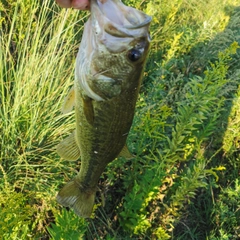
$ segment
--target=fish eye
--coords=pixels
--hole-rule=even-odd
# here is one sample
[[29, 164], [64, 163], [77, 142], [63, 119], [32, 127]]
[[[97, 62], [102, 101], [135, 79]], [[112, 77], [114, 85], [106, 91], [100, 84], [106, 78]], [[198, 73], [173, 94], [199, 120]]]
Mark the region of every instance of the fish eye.
[[129, 60], [133, 61], [134, 62], [140, 59], [142, 55], [141, 51], [137, 50], [139, 49], [132, 48], [134, 49], [129, 50], [128, 55]]

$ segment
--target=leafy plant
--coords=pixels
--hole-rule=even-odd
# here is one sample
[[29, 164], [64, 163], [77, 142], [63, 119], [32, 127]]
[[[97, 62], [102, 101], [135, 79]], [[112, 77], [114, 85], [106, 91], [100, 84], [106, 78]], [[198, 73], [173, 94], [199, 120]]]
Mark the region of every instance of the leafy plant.
[[87, 230], [87, 222], [83, 219], [81, 219], [72, 212], [64, 209], [60, 212], [62, 213], [57, 213], [55, 216], [55, 223], [51, 223], [51, 226], [47, 228], [48, 232], [49, 232], [52, 239], [82, 239], [84, 235], [84, 234]]
[[31, 206], [27, 202], [27, 196], [20, 193], [12, 192], [1, 192], [0, 197], [0, 201], [1, 205], [0, 210], [0, 233], [2, 239], [12, 239], [23, 238], [27, 239], [29, 236], [29, 231], [30, 233], [33, 227], [31, 221], [34, 211]]
[[34, 2], [29, 0], [15, 1], [4, 1], [0, 3], [0, 178], [0, 234], [3, 239], [35, 239], [40, 238], [63, 239], [220, 239], [239, 239], [239, 170], [240, 166], [239, 149], [239, 99], [240, 94], [239, 83], [239, 34], [240, 18], [236, 0], [189, 1], [185, 0], [163, 0], [125, 1], [126, 4], [142, 10], [153, 16], [151, 27], [152, 43], [132, 128], [128, 140], [128, 145], [136, 158], [129, 160], [120, 158], [110, 163], [99, 181], [100, 190], [97, 194], [94, 217], [89, 220], [78, 219], [73, 213], [57, 205], [54, 197], [60, 186], [79, 170], [80, 161], [70, 162], [60, 159], [55, 152], [55, 147], [64, 134], [71, 132], [74, 127], [74, 114], [61, 115], [61, 106], [68, 91], [73, 83], [75, 58], [87, 13], [59, 8], [53, 1]]

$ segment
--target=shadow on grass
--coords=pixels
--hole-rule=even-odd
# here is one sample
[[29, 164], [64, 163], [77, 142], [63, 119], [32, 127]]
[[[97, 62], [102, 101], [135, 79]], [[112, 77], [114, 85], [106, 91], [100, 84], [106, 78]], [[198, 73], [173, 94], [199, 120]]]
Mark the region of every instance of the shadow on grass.
[[[209, 176], [206, 189], [201, 189], [196, 193], [196, 198], [192, 200], [190, 204], [185, 207], [182, 217], [174, 230], [173, 239], [208, 239], [222, 239], [224, 233], [229, 239], [237, 239], [240, 234], [236, 227], [240, 225], [240, 221], [237, 217], [238, 212], [234, 213], [234, 209], [238, 205], [232, 206], [232, 199], [229, 199], [229, 203], [222, 199], [222, 190], [229, 188], [234, 187], [235, 181], [239, 176], [239, 153], [240, 129], [238, 129], [238, 135], [236, 134], [235, 138], [231, 140], [238, 144], [229, 148], [231, 152], [227, 153], [223, 146], [224, 142], [225, 135], [231, 120], [230, 117], [236, 98], [238, 88], [240, 81], [240, 48], [230, 62], [227, 77], [229, 79], [235, 79], [236, 86], [229, 86], [232, 88], [226, 95], [224, 110], [218, 120], [216, 130], [212, 136], [205, 150], [205, 159], [212, 159], [206, 168], [216, 168], [219, 166], [225, 166], [226, 170], [222, 172], [218, 172], [219, 180], [217, 182], [214, 176]], [[217, 59], [219, 52], [223, 51], [230, 46], [233, 42], [237, 42], [240, 46], [240, 7], [229, 6], [225, 8], [225, 13], [230, 16], [229, 23], [223, 32], [217, 34], [213, 40], [206, 45], [200, 44], [195, 46], [190, 54], [194, 57], [194, 55], [198, 56], [197, 65], [194, 66], [195, 69], [204, 69], [210, 61], [213, 62]], [[230, 223], [228, 217], [232, 213], [235, 223]], [[219, 204], [222, 204], [226, 212], [220, 212]], [[226, 216], [226, 219], [221, 219], [222, 214]], [[235, 118], [240, 117], [239, 114], [234, 116]], [[234, 204], [238, 204], [236, 198]], [[232, 144], [230, 141], [226, 144]]]

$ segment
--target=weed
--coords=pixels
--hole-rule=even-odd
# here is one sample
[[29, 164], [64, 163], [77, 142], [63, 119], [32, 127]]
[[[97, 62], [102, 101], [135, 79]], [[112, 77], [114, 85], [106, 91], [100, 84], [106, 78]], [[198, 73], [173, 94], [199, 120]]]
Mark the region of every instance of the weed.
[[80, 40], [84, 22], [88, 13], [62, 9], [56, 6], [53, 1], [45, 1], [41, 4], [30, 0], [16, 1], [11, 0], [0, 2], [0, 182], [0, 234], [3, 239], [147, 239], [236, 239], [240, 238], [239, 219], [239, 170], [240, 166], [239, 151], [239, 92], [239, 30], [240, 18], [236, 0], [188, 1], [184, 0], [124, 1], [129, 5], [136, 7], [153, 16], [153, 21], [151, 26], [152, 40], [151, 52], [146, 67], [143, 84], [138, 101], [133, 125], [128, 140], [128, 146], [136, 157], [130, 161], [120, 157], [109, 165], [99, 181], [100, 191], [97, 195], [97, 201], [93, 218], [89, 220], [80, 219], [70, 210], [64, 209], [57, 205], [55, 198], [56, 193], [63, 181], [72, 178], [81, 162], [68, 162], [58, 157], [54, 150], [63, 132], [67, 134], [74, 128], [74, 115], [70, 113], [64, 116], [60, 112], [64, 98], [73, 83], [75, 58]]

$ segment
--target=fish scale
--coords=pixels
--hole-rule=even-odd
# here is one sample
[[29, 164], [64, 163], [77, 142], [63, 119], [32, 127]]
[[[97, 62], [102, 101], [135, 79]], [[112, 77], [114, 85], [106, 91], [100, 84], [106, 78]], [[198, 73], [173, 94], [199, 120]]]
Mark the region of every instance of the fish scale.
[[[69, 112], [71, 106], [75, 105], [75, 112], [76, 128], [72, 134], [61, 142], [57, 147], [57, 151], [60, 156], [66, 159], [72, 160], [81, 158], [81, 165], [80, 170], [74, 179], [66, 184], [59, 192], [57, 196], [57, 200], [62, 206], [71, 207], [78, 216], [87, 218], [90, 217], [93, 209], [98, 182], [108, 163], [120, 156], [127, 158], [133, 158], [126, 145], [126, 140], [131, 127], [134, 115], [134, 111], [141, 83], [142, 75], [149, 49], [149, 25], [151, 21], [151, 17], [140, 11], [124, 5], [120, 0], [91, 0], [91, 15], [85, 25], [83, 34], [76, 62], [74, 85], [64, 103], [63, 112]], [[117, 11], [115, 15], [111, 12]]]
[[[112, 77], [119, 77], [119, 73], [119, 72], [123, 72], [122, 73], [120, 77], [123, 78], [127, 75], [130, 70], [131, 72], [132, 67], [131, 66], [125, 57], [120, 61], [116, 58], [120, 57], [116, 54], [114, 54], [110, 57], [112, 58], [106, 57], [106, 56], [102, 54], [101, 57], [102, 58], [98, 57], [99, 61], [97, 65], [96, 63], [97, 67], [96, 70], [101, 73], [102, 72], [106, 71], [106, 76], [110, 74], [106, 70], [106, 65], [110, 66], [115, 62], [117, 61], [118, 64], [114, 64], [114, 66], [112, 69], [111, 73]], [[125, 69], [124, 71], [122, 70]]]

